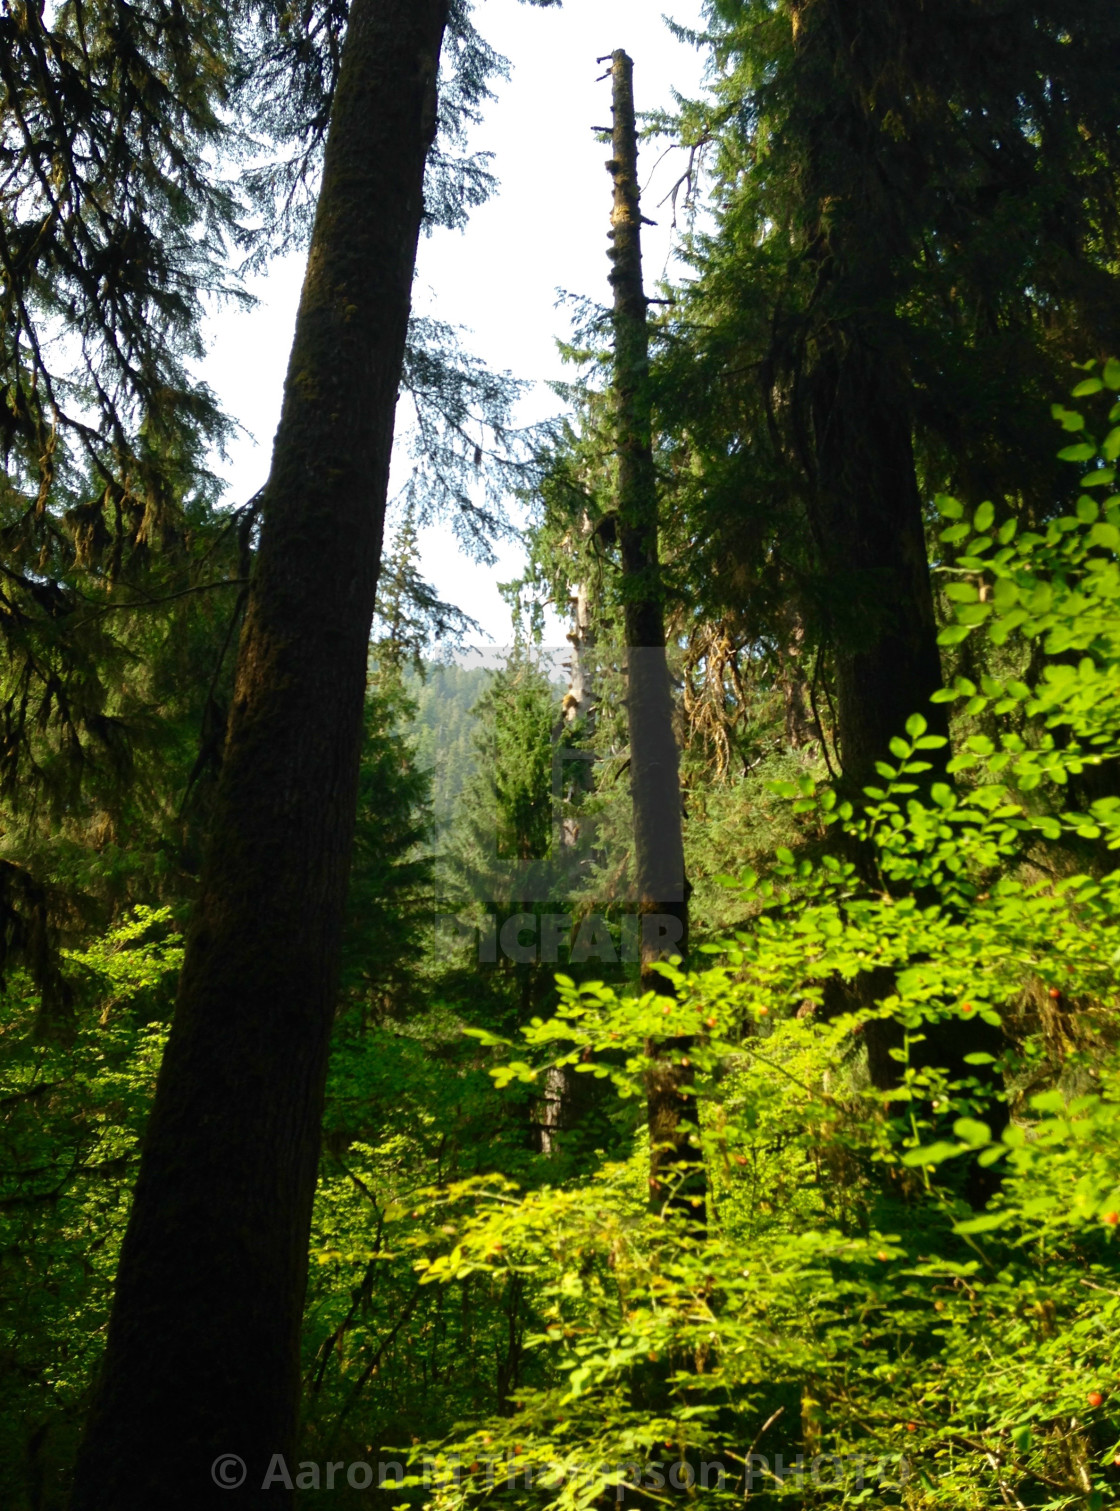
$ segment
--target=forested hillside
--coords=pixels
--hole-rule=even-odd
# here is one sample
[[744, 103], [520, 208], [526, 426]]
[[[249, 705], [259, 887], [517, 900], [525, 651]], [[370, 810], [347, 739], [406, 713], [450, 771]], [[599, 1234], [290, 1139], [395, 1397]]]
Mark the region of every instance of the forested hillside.
[[[488, 373], [449, 325], [409, 315], [417, 243], [426, 226], [464, 226], [496, 184], [469, 136], [502, 72], [480, 0], [373, 0], [277, 7], [107, 3], [5, 8], [2, 33], [0, 644], [0, 1506], [6, 1511], [194, 1511], [213, 1506], [597, 1507], [675, 1503], [948, 1511], [1104, 1511], [1120, 1499], [1120, 12], [1104, 0], [707, 0], [703, 31], [677, 37], [708, 60], [705, 91], [649, 118], [634, 114], [641, 57], [601, 58], [613, 123], [586, 122], [604, 144], [602, 301], [578, 304], [553, 424], [517, 429], [518, 375]], [[206, 301], [293, 246], [309, 257], [270, 475], [252, 500], [224, 493], [219, 445], [231, 422], [197, 374]], [[507, 651], [462, 655], [475, 626], [427, 582], [418, 526], [438, 519], [483, 555], [527, 518]], [[642, 259], [647, 164], [678, 151], [676, 276], [655, 288]], [[409, 480], [389, 513], [394, 423], [413, 416]], [[566, 617], [566, 649], [541, 644], [546, 609]]]
[[431, 800], [433, 816], [442, 832], [452, 823], [465, 789], [478, 770], [479, 756], [477, 745], [478, 723], [475, 709], [490, 678], [485, 667], [467, 668], [452, 662], [431, 664], [409, 678], [405, 686], [414, 705], [410, 720], [418, 763], [431, 774]]

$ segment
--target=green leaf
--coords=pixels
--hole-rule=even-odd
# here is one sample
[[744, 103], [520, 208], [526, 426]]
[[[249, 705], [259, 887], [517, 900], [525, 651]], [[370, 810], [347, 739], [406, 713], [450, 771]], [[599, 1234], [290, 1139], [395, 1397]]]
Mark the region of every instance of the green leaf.
[[953, 1130], [955, 1134], [973, 1148], [980, 1148], [991, 1143], [991, 1132], [986, 1124], [976, 1119], [964, 1117], [954, 1121]]
[[1101, 392], [1104, 386], [1102, 380], [1096, 377], [1082, 380], [1072, 391], [1072, 397], [1076, 398], [1087, 397]]
[[927, 722], [922, 715], [915, 713], [908, 718], [905, 725], [906, 732], [912, 740], [916, 740], [925, 734], [928, 727]]
[[973, 518], [973, 529], [979, 535], [986, 534], [993, 524], [995, 515], [994, 506], [991, 501], [985, 501], [978, 506]]
[[1114, 391], [1120, 391], [1120, 362], [1115, 358], [1110, 358], [1106, 363], [1102, 375], [1104, 383]]
[[1120, 530], [1114, 525], [1099, 520], [1092, 527], [1089, 533], [1089, 537], [1092, 543], [1113, 551], [1120, 551]]
[[1080, 443], [1061, 449], [1057, 454], [1059, 460], [1074, 462], [1090, 461], [1097, 454], [1095, 446], [1087, 443]]
[[1029, 1423], [1014, 1428], [1011, 1434], [1011, 1439], [1017, 1451], [1025, 1454], [1030, 1450], [1032, 1439], [1032, 1432]]
[[1010, 1222], [1014, 1214], [1009, 1210], [985, 1213], [975, 1218], [954, 1224], [953, 1231], [959, 1234], [974, 1234], [995, 1231]]
[[911, 1167], [932, 1166], [966, 1152], [965, 1145], [951, 1144], [946, 1141], [939, 1141], [930, 1145], [910, 1150], [902, 1156], [902, 1164]]
[[1059, 404], [1055, 404], [1050, 407], [1053, 418], [1059, 422], [1064, 430], [1068, 432], [1079, 432], [1085, 428], [1085, 417], [1077, 411], [1068, 409]]
[[951, 602], [970, 603], [977, 601], [979, 596], [978, 590], [973, 584], [960, 582], [951, 582], [944, 589], [945, 595]]
[[962, 606], [958, 611], [957, 616], [959, 624], [965, 626], [974, 626], [981, 623], [993, 613], [993, 604], [986, 602]]
[[1062, 1090], [1052, 1089], [1031, 1096], [1030, 1104], [1035, 1111], [1042, 1113], [1059, 1113], [1064, 1111], [1066, 1106], [1066, 1100]]

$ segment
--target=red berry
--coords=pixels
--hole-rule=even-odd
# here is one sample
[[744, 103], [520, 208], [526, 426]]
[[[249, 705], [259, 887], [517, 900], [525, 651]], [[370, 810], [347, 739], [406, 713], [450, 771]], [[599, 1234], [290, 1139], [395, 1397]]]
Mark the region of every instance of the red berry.
[[962, 1004], [962, 1011], [966, 1014], [970, 1014], [973, 1010], [973, 1004], [970, 1002], [966, 1002]]
[[1104, 1214], [1103, 1220], [1107, 1225], [1114, 1226], [1120, 1223], [1120, 1212], [1113, 1210]]
[[1050, 987], [1048, 995], [1053, 1000], [1058, 1000], [1061, 995], [1060, 989], [1056, 987]]
[[911, 1421], [906, 1424], [906, 1430], [909, 1432], [915, 1432], [917, 1429], [917, 1425]]
[[1097, 1391], [1093, 1391], [1088, 1394], [1087, 1398], [1089, 1406], [1093, 1408], [1099, 1407], [1103, 1401], [1103, 1395]]

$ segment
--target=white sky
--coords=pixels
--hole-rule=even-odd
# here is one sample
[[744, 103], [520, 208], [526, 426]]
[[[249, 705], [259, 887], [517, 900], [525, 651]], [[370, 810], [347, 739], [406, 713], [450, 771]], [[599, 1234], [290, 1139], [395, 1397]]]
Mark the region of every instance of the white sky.
[[[662, 21], [663, 9], [686, 26], [698, 26], [702, 0], [564, 0], [563, 9], [539, 9], [508, 0], [480, 0], [476, 20], [484, 36], [512, 62], [511, 79], [501, 84], [472, 145], [492, 152], [501, 187], [495, 199], [475, 211], [465, 232], [439, 231], [421, 242], [413, 307], [469, 329], [464, 343], [492, 367], [535, 381], [518, 417], [525, 423], [555, 412], [558, 402], [543, 384], [563, 374], [554, 341], [568, 333], [566, 312], [555, 307], [559, 288], [608, 303], [610, 181], [604, 165], [609, 153], [590, 128], [610, 123], [610, 82], [595, 82], [605, 69], [595, 59], [623, 46], [635, 60], [635, 89], [638, 111], [671, 105], [673, 87], [687, 95], [698, 91], [702, 68], [701, 55], [673, 38]], [[205, 376], [244, 432], [232, 445], [224, 472], [232, 503], [249, 498], [266, 478], [304, 263], [302, 257], [278, 262], [250, 287], [260, 302], [250, 313], [227, 310], [211, 322]], [[442, 596], [467, 611], [498, 644], [510, 640], [509, 613], [495, 585], [519, 575], [524, 555], [516, 545], [506, 546], [492, 570], [474, 564], [460, 552], [449, 529], [436, 525], [421, 533], [422, 572]], [[651, 143], [642, 150], [643, 212], [659, 223], [644, 242], [647, 285], [652, 286], [665, 269], [671, 246], [671, 208], [657, 205], [684, 169], [682, 155], [673, 151], [654, 169], [663, 147]], [[560, 640], [567, 626], [553, 621], [546, 638]]]

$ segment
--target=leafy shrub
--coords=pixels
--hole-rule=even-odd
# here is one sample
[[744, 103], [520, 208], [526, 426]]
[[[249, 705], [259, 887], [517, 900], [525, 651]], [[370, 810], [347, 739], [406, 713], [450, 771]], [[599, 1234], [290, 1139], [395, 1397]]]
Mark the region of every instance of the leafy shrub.
[[[587, 1506], [620, 1484], [660, 1499], [668, 1461], [720, 1461], [729, 1474], [693, 1491], [729, 1503], [970, 1508], [1107, 1506], [1120, 1486], [1120, 1356], [1116, 1244], [1120, 1221], [1120, 1083], [1115, 984], [1120, 922], [1120, 783], [1109, 792], [1120, 748], [1120, 436], [1120, 363], [1081, 382], [1076, 396], [1107, 405], [1099, 442], [1081, 412], [1058, 406], [1057, 418], [1077, 438], [1062, 455], [1085, 470], [1076, 510], [1032, 530], [942, 498], [943, 544], [962, 553], [942, 569], [956, 616], [941, 638], [948, 648], [973, 638], [1005, 672], [957, 678], [942, 696], [957, 705], [962, 737], [945, 770], [943, 744], [916, 712], [860, 811], [804, 776], [781, 790], [799, 812], [815, 811], [844, 841], [816, 865], [780, 849], [768, 874], [729, 881], [758, 898], [755, 922], [712, 950], [711, 968], [673, 974], [675, 1000], [559, 978], [560, 1010], [523, 1032], [528, 1056], [501, 1064], [498, 1081], [536, 1083], [553, 1066], [611, 1081], [623, 1100], [644, 1095], [651, 1043], [666, 1042], [691, 1065], [710, 1191], [703, 1225], [673, 1207], [647, 1211], [646, 1145], [574, 1189], [448, 1191], [439, 1197], [440, 1223], [455, 1239], [421, 1270], [425, 1281], [450, 1283], [479, 1272], [520, 1276], [541, 1322], [533, 1343], [543, 1387], [518, 1393], [511, 1413], [469, 1425], [442, 1450], [469, 1467], [445, 1480], [436, 1502], [455, 1507], [495, 1494], [493, 1460], [504, 1502]], [[860, 1046], [881, 1025], [890, 1025], [895, 1084], [869, 1086]]]

